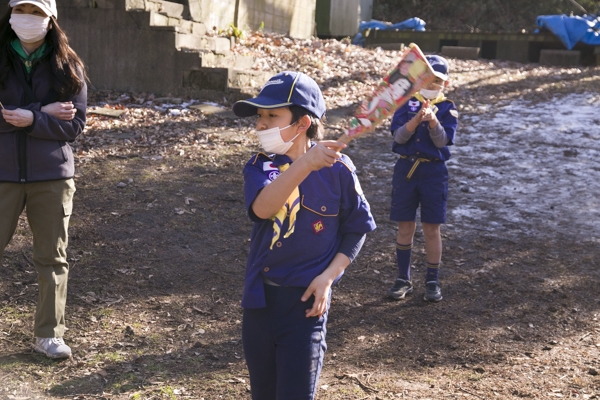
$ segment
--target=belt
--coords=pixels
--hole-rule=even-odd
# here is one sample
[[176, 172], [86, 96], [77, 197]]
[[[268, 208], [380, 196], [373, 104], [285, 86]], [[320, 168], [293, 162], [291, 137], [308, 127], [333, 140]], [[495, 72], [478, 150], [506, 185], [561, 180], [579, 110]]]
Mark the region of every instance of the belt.
[[400, 155], [400, 159], [404, 159], [414, 163], [407, 175], [405, 179], [410, 180], [416, 169], [421, 162], [430, 162], [441, 161], [438, 159], [430, 159], [426, 158], [418, 157], [414, 155], [410, 156], [404, 155]]

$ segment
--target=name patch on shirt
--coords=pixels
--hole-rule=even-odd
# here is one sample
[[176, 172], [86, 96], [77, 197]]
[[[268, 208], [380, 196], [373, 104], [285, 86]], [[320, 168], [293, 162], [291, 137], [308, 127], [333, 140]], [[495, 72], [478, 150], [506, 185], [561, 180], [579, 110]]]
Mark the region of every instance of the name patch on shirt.
[[266, 162], [263, 162], [263, 171], [267, 172], [267, 174], [268, 178], [272, 181], [276, 179], [280, 174], [280, 172], [278, 168], [270, 161]]
[[322, 220], [318, 220], [312, 224], [314, 233], [317, 234], [318, 234], [324, 230], [325, 228], [323, 223]]
[[412, 112], [416, 112], [418, 111], [420, 107], [420, 103], [419, 101], [415, 101], [409, 100], [408, 105], [410, 111]]

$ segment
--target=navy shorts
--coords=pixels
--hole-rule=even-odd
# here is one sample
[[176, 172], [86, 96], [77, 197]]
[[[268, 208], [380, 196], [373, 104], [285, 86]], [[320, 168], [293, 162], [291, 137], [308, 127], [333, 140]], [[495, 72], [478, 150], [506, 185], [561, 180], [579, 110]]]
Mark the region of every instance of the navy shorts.
[[417, 209], [421, 206], [421, 222], [433, 224], [442, 224], [446, 222], [447, 199], [448, 189], [448, 171], [445, 163], [441, 161], [420, 162], [409, 180], [405, 179], [415, 163], [409, 159], [400, 158], [394, 169], [390, 220], [400, 222], [415, 221]]
[[264, 284], [267, 308], [243, 309], [242, 340], [245, 357], [250, 377], [252, 400], [310, 400], [314, 399], [326, 349], [325, 335], [328, 310], [321, 318], [305, 316], [305, 310], [312, 308], [314, 296], [305, 302], [299, 300], [307, 288], [275, 286]]

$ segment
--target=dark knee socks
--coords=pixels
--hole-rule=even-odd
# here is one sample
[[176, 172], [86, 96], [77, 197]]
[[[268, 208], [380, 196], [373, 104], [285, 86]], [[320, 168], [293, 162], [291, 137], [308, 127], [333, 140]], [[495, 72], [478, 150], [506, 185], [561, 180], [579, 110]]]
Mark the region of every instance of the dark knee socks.
[[410, 273], [410, 269], [412, 250], [413, 244], [411, 243], [407, 245], [396, 243], [396, 251], [397, 261], [399, 272], [398, 277], [405, 280], [410, 281], [411, 279]]
[[[396, 252], [398, 268], [398, 278], [400, 278], [409, 281], [411, 280], [411, 275], [410, 270], [412, 251], [413, 244], [412, 243], [405, 245], [396, 242]], [[426, 262], [427, 271], [426, 272], [426, 282], [438, 280], [438, 275], [440, 263], [434, 264]]]
[[433, 281], [437, 281], [438, 279], [438, 273], [440, 264], [434, 264], [427, 262], [426, 263], [427, 270], [426, 275], [426, 282]]

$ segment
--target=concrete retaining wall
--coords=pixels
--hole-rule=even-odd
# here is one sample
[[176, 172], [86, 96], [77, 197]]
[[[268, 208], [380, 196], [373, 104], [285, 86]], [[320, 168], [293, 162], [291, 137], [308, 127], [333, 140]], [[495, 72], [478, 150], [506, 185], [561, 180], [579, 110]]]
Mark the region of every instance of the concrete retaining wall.
[[360, 21], [368, 21], [372, 19], [373, 4], [373, 0], [316, 0], [316, 13], [317, 29], [318, 35], [326, 37], [336, 37], [340, 38], [349, 36], [354, 37], [358, 32]]
[[338, 37], [353, 36], [357, 34], [360, 21], [371, 19], [372, 11], [372, 5], [373, 1], [361, 0], [331, 0], [331, 4], [329, 28], [330, 34], [331, 36]]
[[58, 7], [59, 22], [67, 33], [72, 47], [85, 62], [94, 87], [98, 89], [109, 89], [127, 91], [143, 91], [166, 94], [182, 87], [182, 71], [200, 67], [200, 59], [198, 53], [187, 53], [176, 49], [176, 33], [174, 29], [156, 29], [149, 26], [150, 12], [126, 12], [124, 2], [120, 1], [122, 6], [113, 8], [92, 8]]
[[185, 95], [210, 99], [228, 97], [232, 99], [247, 97], [260, 88], [273, 72], [252, 71], [253, 57], [235, 54], [230, 51], [231, 43], [230, 38], [206, 34], [213, 32], [227, 30], [231, 24], [239, 28], [256, 30], [262, 27], [265, 31], [278, 32], [296, 38], [307, 38], [315, 33], [315, 16], [316, 0], [184, 0], [176, 2], [154, 0], [59, 0], [58, 5], [58, 21], [69, 37], [71, 45], [87, 66], [92, 88], [131, 92], [148, 92], [160, 95]]
[[[486, 59], [497, 59], [515, 61], [523, 63], [534, 62], [540, 62], [541, 50], [561, 50], [566, 48], [555, 35], [548, 33], [532, 34], [522, 33], [508, 34], [477, 33], [441, 32], [428, 31], [424, 32], [405, 31], [368, 30], [362, 33], [365, 37], [365, 47], [376, 47], [383, 44], [389, 48], [391, 45], [415, 43], [425, 52], [440, 53], [443, 46], [475, 47], [480, 48], [480, 57]], [[595, 65], [596, 61], [594, 53], [594, 47], [578, 43], [573, 50], [581, 51], [580, 64], [585, 65]]]
[[235, 14], [236, 0], [221, 0], [217, 1], [211, 0], [188, 0], [191, 18], [196, 21], [203, 22], [210, 31], [214, 28], [221, 29], [226, 29], [231, 23], [235, 23]]
[[262, 86], [271, 74], [250, 70], [253, 63], [252, 57], [230, 53], [230, 38], [204, 36], [206, 29], [205, 24], [181, 19], [183, 6], [175, 4], [160, 4], [152, 0], [97, 0], [95, 8], [90, 8], [90, 2], [82, 0], [61, 0], [58, 9], [59, 23], [68, 35], [71, 45], [86, 64], [91, 82], [90, 88], [132, 92], [147, 92], [159, 95], [184, 95], [209, 99], [221, 99], [225, 96], [234, 99], [246, 97]]
[[286, 34], [293, 38], [307, 38], [315, 35], [315, 14], [316, 0], [246, 0], [239, 2], [238, 21], [238, 26], [246, 29], [257, 30], [264, 24], [264, 31]]
[[315, 14], [316, 0], [218, 0], [188, 0], [191, 19], [202, 22], [210, 29], [223, 30], [227, 29], [231, 24], [243, 30], [257, 30], [262, 27], [265, 31], [289, 35], [290, 37], [303, 39], [314, 35], [315, 29]]
[[572, 50], [541, 50], [540, 60], [540, 64], [545, 65], [568, 66], [566, 67], [576, 66], [580, 65], [581, 52]]

